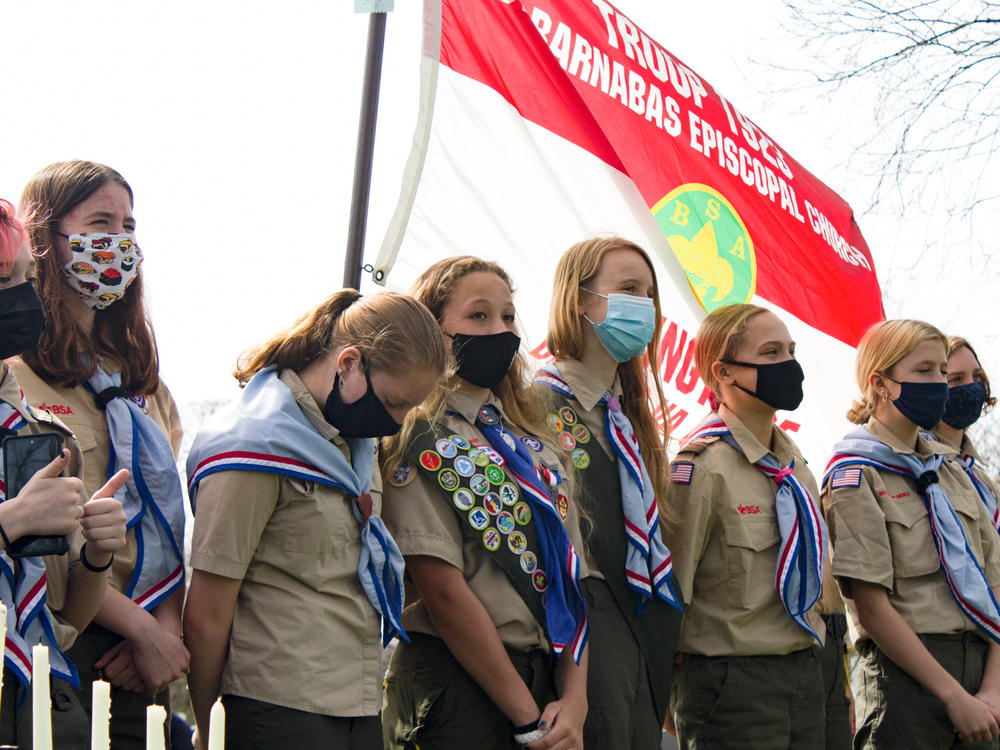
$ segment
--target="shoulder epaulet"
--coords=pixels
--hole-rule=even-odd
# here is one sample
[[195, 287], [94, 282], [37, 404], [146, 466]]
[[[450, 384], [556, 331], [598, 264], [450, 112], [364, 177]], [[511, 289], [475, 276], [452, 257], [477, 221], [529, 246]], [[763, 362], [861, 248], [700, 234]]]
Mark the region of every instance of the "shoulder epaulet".
[[720, 439], [718, 436], [706, 436], [690, 442], [682, 446], [680, 451], [678, 457], [684, 456], [685, 454], [695, 456], [699, 454], [706, 448]]

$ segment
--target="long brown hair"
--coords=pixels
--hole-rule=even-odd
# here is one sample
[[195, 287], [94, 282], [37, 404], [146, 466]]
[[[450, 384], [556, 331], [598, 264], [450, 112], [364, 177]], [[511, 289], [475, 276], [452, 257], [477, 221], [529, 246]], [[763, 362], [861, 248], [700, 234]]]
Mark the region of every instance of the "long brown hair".
[[[632, 424], [662, 512], [666, 513], [665, 506], [669, 485], [667, 479], [668, 463], [665, 451], [669, 435], [669, 419], [660, 376], [649, 364], [657, 362], [662, 319], [656, 275], [649, 255], [639, 246], [620, 237], [610, 236], [589, 239], [575, 244], [564, 253], [557, 264], [553, 286], [553, 301], [550, 311], [546, 346], [557, 360], [562, 357], [581, 359], [584, 351], [584, 331], [578, 301], [582, 289], [597, 276], [603, 257], [612, 250], [627, 249], [638, 253], [650, 268], [653, 280], [653, 300], [655, 311], [655, 329], [645, 354], [619, 364], [617, 370], [623, 392], [622, 409]], [[664, 418], [662, 430], [658, 429], [652, 411], [652, 396], [647, 373], [650, 369], [658, 403]]]
[[[471, 256], [455, 256], [434, 263], [417, 278], [409, 292], [429, 310], [436, 320], [436, 336], [443, 342], [440, 326], [447, 301], [462, 278], [477, 271], [496, 274], [513, 293], [514, 289], [511, 278], [498, 264]], [[491, 390], [500, 400], [504, 410], [505, 417], [525, 431], [546, 439], [541, 403], [530, 387], [528, 379], [529, 367], [524, 354], [519, 350], [505, 378]], [[411, 411], [398, 435], [386, 440], [385, 465], [391, 472], [399, 462], [412, 436], [414, 423], [419, 419], [434, 422], [440, 419], [449, 393], [455, 388], [454, 378], [450, 378], [441, 382], [418, 409]]]
[[280, 368], [301, 369], [328, 352], [347, 346], [354, 346], [360, 351], [369, 372], [397, 373], [419, 367], [426, 367], [440, 374], [444, 372], [447, 359], [446, 350], [437, 323], [425, 307], [411, 297], [390, 291], [363, 296], [354, 289], [343, 289], [335, 293], [301, 317], [289, 328], [275, 335], [262, 345], [247, 351], [241, 357], [233, 374], [242, 386], [261, 369], [273, 364]]
[[110, 360], [120, 367], [123, 387], [135, 395], [152, 395], [157, 390], [159, 382], [158, 352], [152, 327], [145, 310], [143, 298], [143, 274], [141, 267], [124, 297], [104, 310], [95, 311], [93, 328], [89, 336], [75, 316], [71, 305], [78, 296], [64, 281], [59, 258], [54, 245], [53, 230], [58, 230], [60, 221], [73, 209], [109, 182], [123, 186], [132, 201], [133, 194], [129, 185], [118, 172], [102, 164], [78, 160], [51, 164], [32, 177], [22, 193], [20, 210], [25, 216], [30, 242], [37, 259], [37, 287], [48, 321], [38, 347], [22, 355], [23, 360], [41, 378], [70, 388], [81, 384], [93, 374], [93, 362], [99, 359]]

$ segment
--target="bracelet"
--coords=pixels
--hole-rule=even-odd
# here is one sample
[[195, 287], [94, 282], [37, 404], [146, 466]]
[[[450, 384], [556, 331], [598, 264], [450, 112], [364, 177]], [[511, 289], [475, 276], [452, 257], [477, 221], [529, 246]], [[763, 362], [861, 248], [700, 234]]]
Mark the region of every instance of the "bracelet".
[[514, 735], [515, 742], [521, 745], [527, 745], [546, 736], [550, 730], [549, 728], [536, 728], [535, 730], [524, 733], [518, 733]]
[[3, 542], [5, 546], [5, 549], [9, 549], [11, 547], [11, 543], [1, 523], [0, 525], [0, 537], [2, 537]]
[[113, 563], [114, 559], [114, 553], [111, 554], [111, 557], [105, 565], [101, 566], [95, 566], [88, 561], [86, 555], [87, 543], [85, 542], [81, 548], [80, 553], [80, 560], [83, 566], [89, 571], [97, 573], [107, 571]]

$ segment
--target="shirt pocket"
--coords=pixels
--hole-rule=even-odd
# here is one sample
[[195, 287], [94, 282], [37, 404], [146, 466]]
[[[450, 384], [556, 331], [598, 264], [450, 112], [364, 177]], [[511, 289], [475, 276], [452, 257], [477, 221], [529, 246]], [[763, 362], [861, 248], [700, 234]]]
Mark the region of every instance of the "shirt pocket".
[[948, 495], [953, 507], [963, 527], [968, 544], [974, 554], [977, 564], [982, 568], [984, 564], [984, 554], [982, 538], [980, 528], [980, 520], [985, 514], [981, 512], [981, 508], [986, 508], [979, 496], [953, 489]]
[[927, 509], [923, 499], [918, 497], [912, 497], [906, 500], [891, 500], [883, 505], [883, 509], [892, 554], [893, 574], [895, 578], [907, 578], [928, 575], [936, 571], [940, 566], [937, 548], [933, 539]]
[[348, 500], [343, 492], [314, 482], [293, 478], [286, 478], [282, 483], [280, 506], [273, 519], [281, 523], [280, 536], [283, 551], [297, 554], [317, 554], [345, 548], [349, 537], [349, 526], [353, 528], [354, 534], [358, 534], [357, 523], [350, 512]]
[[777, 555], [776, 547], [781, 540], [776, 517], [772, 515], [734, 515], [722, 518], [730, 600], [735, 606], [751, 609], [764, 603], [773, 597], [775, 591], [774, 578]]

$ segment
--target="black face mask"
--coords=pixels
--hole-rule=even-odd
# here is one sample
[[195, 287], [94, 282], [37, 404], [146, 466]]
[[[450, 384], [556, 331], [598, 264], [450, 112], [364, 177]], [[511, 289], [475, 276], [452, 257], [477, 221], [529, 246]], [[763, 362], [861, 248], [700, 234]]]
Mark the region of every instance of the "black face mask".
[[903, 382], [892, 380], [900, 386], [900, 394], [898, 398], [894, 399], [893, 403], [900, 413], [914, 424], [927, 430], [933, 429], [941, 420], [949, 395], [949, 390], [946, 382], [935, 383], [925, 382]]
[[941, 421], [955, 429], [964, 430], [976, 422], [981, 415], [987, 398], [986, 388], [982, 381], [974, 381], [965, 385], [950, 387], [948, 393], [948, 399]]
[[46, 319], [41, 302], [32, 283], [27, 282], [20, 285], [0, 290], [0, 359], [5, 359], [36, 348], [46, 325]]
[[803, 399], [803, 389], [804, 373], [798, 361], [791, 359], [776, 363], [758, 364], [725, 359], [720, 361], [726, 364], [754, 368], [757, 372], [757, 380], [756, 391], [751, 391], [736, 383], [736, 387], [775, 409], [790, 411], [797, 409]]
[[396, 434], [401, 429], [401, 425], [394, 421], [373, 389], [370, 377], [366, 369], [367, 392], [353, 403], [344, 403], [339, 392], [339, 372], [335, 378], [334, 384], [323, 410], [324, 417], [345, 438], [359, 438], [382, 437]]
[[457, 375], [475, 386], [491, 389], [501, 382], [508, 372], [519, 349], [520, 337], [508, 330], [497, 334], [473, 335], [458, 333], [452, 335], [452, 351], [457, 363]]

